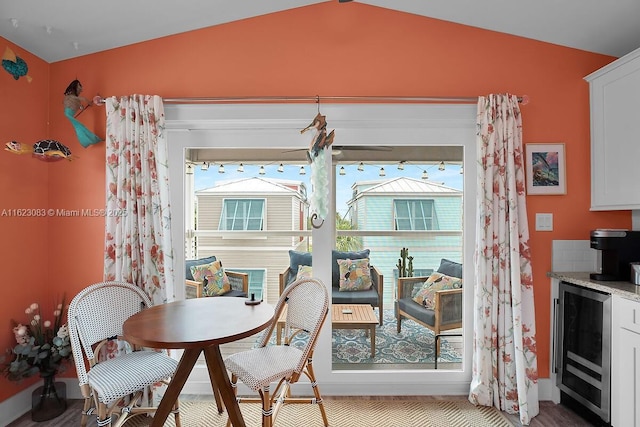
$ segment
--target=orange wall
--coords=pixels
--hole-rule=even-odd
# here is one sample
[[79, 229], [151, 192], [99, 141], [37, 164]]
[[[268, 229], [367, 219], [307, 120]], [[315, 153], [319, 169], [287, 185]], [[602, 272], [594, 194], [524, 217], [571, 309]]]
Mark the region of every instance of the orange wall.
[[[0, 301], [0, 354], [16, 344], [12, 331], [14, 318], [17, 322], [26, 322], [24, 311], [32, 302], [36, 302], [52, 310], [55, 297], [49, 288], [53, 278], [48, 270], [50, 253], [47, 218], [16, 216], [21, 208], [23, 213], [35, 213], [31, 209], [45, 209], [49, 202], [48, 179], [50, 169], [66, 167], [62, 164], [49, 164], [33, 158], [29, 155], [17, 155], [1, 150], [0, 155], [0, 263], [0, 286], [2, 290]], [[48, 138], [49, 108], [47, 98], [49, 87], [49, 65], [36, 57], [0, 37], [0, 52], [8, 47], [28, 64], [28, 74], [32, 79], [30, 84], [24, 76], [16, 80], [5, 69], [0, 70], [0, 139], [3, 149], [6, 142], [13, 140], [32, 146], [35, 141]], [[0, 381], [0, 402], [28, 385], [33, 381], [21, 384], [9, 383], [3, 377]]]
[[[49, 99], [36, 97], [51, 108], [49, 136], [66, 141], [81, 159], [61, 167], [48, 168], [48, 193], [50, 207], [72, 209], [101, 207], [104, 203], [104, 144], [84, 149], [74, 139], [73, 131], [61, 111], [62, 92], [76, 76], [83, 82], [86, 96], [100, 95], [155, 94], [165, 97], [384, 95], [395, 96], [471, 96], [506, 92], [530, 96], [532, 102], [522, 107], [524, 142], [562, 142], [566, 144], [567, 171], [567, 196], [528, 196], [529, 223], [533, 229], [535, 212], [554, 213], [554, 232], [531, 232], [540, 377], [549, 376], [549, 279], [545, 276], [551, 265], [551, 240], [556, 239], [587, 239], [591, 229], [601, 227], [630, 228], [630, 212], [590, 212], [589, 110], [588, 85], [582, 78], [615, 58], [356, 3], [329, 2], [168, 37], [51, 64]], [[103, 219], [53, 218], [48, 220], [47, 273], [49, 293], [67, 291], [70, 296], [88, 284], [102, 279]], [[82, 121], [104, 136], [104, 106], [83, 113]], [[20, 255], [33, 253], [32, 245]], [[12, 276], [25, 277], [16, 271]]]

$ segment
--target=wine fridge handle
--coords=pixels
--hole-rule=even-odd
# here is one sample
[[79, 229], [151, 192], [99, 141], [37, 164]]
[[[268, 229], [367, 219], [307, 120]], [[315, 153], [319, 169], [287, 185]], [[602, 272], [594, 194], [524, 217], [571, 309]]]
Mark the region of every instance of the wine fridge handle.
[[559, 350], [558, 345], [558, 341], [560, 334], [559, 315], [559, 298], [553, 298], [553, 320], [554, 324], [553, 329], [552, 352], [552, 356], [553, 358], [551, 366], [552, 370], [554, 374], [558, 372], [558, 368], [557, 363], [559, 356], [558, 352]]

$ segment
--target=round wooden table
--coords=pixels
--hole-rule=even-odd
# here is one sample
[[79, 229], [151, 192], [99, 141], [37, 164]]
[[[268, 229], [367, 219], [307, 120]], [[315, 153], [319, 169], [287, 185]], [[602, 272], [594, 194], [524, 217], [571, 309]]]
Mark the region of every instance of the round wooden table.
[[233, 426], [244, 427], [245, 425], [221, 355], [219, 345], [248, 337], [264, 329], [271, 323], [274, 313], [273, 307], [265, 303], [251, 306], [244, 304], [245, 298], [229, 297], [210, 297], [179, 301], [153, 306], [130, 317], [123, 325], [124, 337], [131, 343], [146, 347], [164, 349], [185, 349], [177, 369], [162, 399], [150, 426], [163, 426], [189, 375], [201, 352], [204, 353], [211, 383], [214, 391], [219, 390]]

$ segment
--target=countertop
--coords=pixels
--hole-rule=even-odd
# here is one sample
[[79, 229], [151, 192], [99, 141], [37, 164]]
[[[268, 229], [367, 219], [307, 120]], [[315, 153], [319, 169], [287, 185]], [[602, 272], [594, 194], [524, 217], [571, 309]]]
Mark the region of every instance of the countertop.
[[547, 276], [577, 285], [607, 293], [618, 295], [625, 298], [640, 301], [640, 286], [624, 281], [601, 281], [591, 280], [589, 272], [548, 272]]

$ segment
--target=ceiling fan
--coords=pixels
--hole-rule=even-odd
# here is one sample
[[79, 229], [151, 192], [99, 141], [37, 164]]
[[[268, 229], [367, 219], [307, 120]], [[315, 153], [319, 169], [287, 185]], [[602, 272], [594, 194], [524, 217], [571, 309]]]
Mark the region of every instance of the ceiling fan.
[[[342, 152], [347, 151], [392, 151], [392, 147], [388, 146], [353, 146], [335, 145], [331, 145], [332, 149], [333, 156], [339, 156]], [[292, 150], [288, 150], [282, 152], [284, 153], [303, 151], [307, 151], [307, 149], [296, 149]]]

